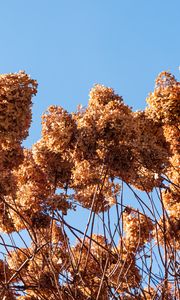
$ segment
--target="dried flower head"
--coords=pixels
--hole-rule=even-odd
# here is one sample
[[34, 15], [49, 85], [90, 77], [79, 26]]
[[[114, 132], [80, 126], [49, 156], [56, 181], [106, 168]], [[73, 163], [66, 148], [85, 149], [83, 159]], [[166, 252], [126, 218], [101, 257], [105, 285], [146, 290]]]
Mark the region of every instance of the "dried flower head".
[[45, 142], [50, 151], [52, 151], [56, 153], [61, 153], [70, 149], [73, 147], [73, 142], [76, 129], [76, 124], [71, 114], [70, 114], [60, 106], [50, 106], [47, 112], [42, 117], [42, 135]]
[[69, 152], [65, 152], [59, 153], [53, 152], [53, 150], [49, 150], [44, 139], [42, 139], [33, 145], [32, 149], [33, 157], [36, 163], [45, 174], [47, 175], [48, 179], [54, 187], [55, 188], [62, 188], [70, 185], [71, 183], [71, 174], [73, 166], [73, 161], [71, 156]]
[[17, 188], [16, 197], [16, 203], [23, 211], [31, 209], [35, 212], [40, 210], [40, 208], [44, 201], [51, 191], [51, 187], [48, 181], [48, 179], [46, 175], [39, 167], [34, 161], [31, 150], [24, 150], [24, 158], [23, 162], [16, 171], [15, 169], [14, 171], [14, 175], [16, 179], [18, 190]]
[[175, 77], [171, 74], [167, 72], [163, 72], [161, 73], [160, 73], [156, 80], [156, 84], [154, 92], [150, 94], [148, 98], [147, 97], [147, 102], [149, 106], [146, 111], [148, 115], [150, 115], [152, 119], [153, 118], [155, 122], [159, 122], [163, 124], [175, 125], [179, 121], [180, 117], [180, 83], [176, 81]]
[[124, 228], [125, 234], [126, 232], [125, 239], [125, 246], [127, 251], [131, 253], [131, 252], [135, 253], [136, 252], [141, 251], [146, 242], [149, 242], [152, 238], [152, 231], [154, 227], [152, 222], [149, 217], [143, 214], [136, 210], [130, 208], [123, 213]]
[[3, 143], [5, 145], [12, 144], [23, 139], [28, 136], [28, 131], [31, 121], [31, 116], [32, 96], [36, 94], [37, 90], [37, 81], [30, 79], [30, 77], [22, 71], [18, 73], [12, 74], [8, 74], [0, 75], [0, 116], [1, 114], [0, 123], [0, 143]]

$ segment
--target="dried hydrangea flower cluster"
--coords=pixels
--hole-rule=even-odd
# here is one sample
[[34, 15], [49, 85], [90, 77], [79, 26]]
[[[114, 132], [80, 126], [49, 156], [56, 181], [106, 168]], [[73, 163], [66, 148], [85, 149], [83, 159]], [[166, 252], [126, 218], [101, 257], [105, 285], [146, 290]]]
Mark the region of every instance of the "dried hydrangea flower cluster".
[[[147, 99], [149, 106], [145, 112], [162, 128], [165, 139], [169, 145], [169, 165], [164, 174], [170, 184], [166, 190], [162, 191], [162, 201], [167, 213], [167, 216], [159, 221], [158, 240], [163, 244], [167, 244], [171, 255], [174, 250], [180, 250], [180, 180], [180, 112], [180, 83], [176, 81], [176, 80], [172, 74], [163, 71], [158, 77], [156, 81], [156, 87], [154, 92]], [[172, 243], [173, 247], [170, 247]]]
[[147, 104], [148, 102], [149, 106], [146, 111], [148, 115], [150, 115], [153, 120], [161, 124], [172, 125], [176, 125], [179, 121], [180, 109], [180, 105], [179, 101], [180, 97], [180, 83], [176, 81], [175, 77], [171, 74], [167, 72], [163, 72], [157, 77], [156, 82], [156, 84], [155, 91], [148, 96], [147, 100]]
[[125, 245], [127, 252], [130, 252], [135, 253], [140, 251], [144, 245], [152, 239], [152, 231], [154, 228], [154, 226], [150, 218], [143, 214], [129, 207], [128, 206], [126, 210], [123, 214], [124, 228], [125, 234], [126, 232], [125, 239]]
[[28, 134], [28, 130], [31, 122], [31, 117], [32, 95], [35, 95], [37, 91], [37, 84], [35, 80], [30, 79], [30, 77], [22, 71], [16, 74], [10, 74], [0, 75], [0, 116], [1, 114], [0, 123], [0, 138], [2, 146], [7, 146], [10, 144], [12, 147], [12, 144], [20, 141], [25, 138]]
[[[22, 149], [22, 140], [27, 137], [31, 119], [32, 96], [37, 93], [37, 83], [22, 71], [16, 74], [0, 75], [0, 231], [9, 235], [12, 245], [8, 245], [0, 235], [6, 256], [6, 260], [0, 260], [0, 299], [7, 300], [57, 300], [88, 299], [96, 300], [125, 299], [155, 299], [176, 300], [179, 296], [177, 276], [179, 276], [177, 264], [180, 246], [180, 83], [169, 73], [163, 72], [157, 77], [155, 89], [147, 98], [148, 107], [143, 111], [133, 112], [112, 89], [98, 84], [91, 89], [87, 109], [80, 109], [74, 113], [69, 113], [60, 106], [50, 106], [42, 117], [42, 137], [29, 149]], [[141, 205], [142, 211], [126, 206], [123, 201], [123, 184], [145, 192], [151, 201], [152, 210], [136, 195]], [[72, 210], [76, 210], [75, 205], [79, 205], [90, 210], [90, 216], [82, 239], [77, 234], [82, 234], [81, 229], [75, 228], [68, 223], [65, 217]], [[153, 249], [156, 245], [164, 255], [160, 256], [165, 270], [164, 277], [159, 277], [152, 271]], [[32, 242], [28, 247], [24, 240], [24, 247], [20, 248], [15, 246], [12, 236], [14, 232], [19, 234], [24, 229]], [[158, 220], [150, 192], [157, 188], [163, 215]], [[94, 222], [89, 230], [90, 222], [97, 216], [103, 225], [103, 234], [93, 234]], [[116, 208], [118, 220], [113, 234], [110, 213], [112, 205]], [[68, 236], [69, 231], [79, 240], [73, 247]], [[144, 209], [151, 211], [151, 216], [146, 215]], [[114, 238], [118, 234], [119, 242]]]

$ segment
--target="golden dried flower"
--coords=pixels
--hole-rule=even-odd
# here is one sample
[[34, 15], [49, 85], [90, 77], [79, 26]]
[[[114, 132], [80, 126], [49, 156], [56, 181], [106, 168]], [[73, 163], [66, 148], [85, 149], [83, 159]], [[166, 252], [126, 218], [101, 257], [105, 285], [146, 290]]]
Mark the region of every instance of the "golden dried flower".
[[133, 254], [129, 254], [128, 252], [121, 251], [120, 254], [119, 258], [115, 264], [111, 264], [107, 272], [108, 280], [109, 284], [113, 286], [115, 290], [119, 293], [125, 292], [129, 290], [129, 288], [135, 288], [139, 286], [141, 278], [138, 267], [136, 265], [135, 261], [135, 257]]
[[30, 79], [30, 77], [22, 71], [18, 73], [12, 74], [8, 74], [0, 75], [0, 129], [0, 143], [7, 144], [12, 144], [21, 140], [27, 137], [30, 124], [31, 120], [31, 116], [32, 96], [36, 94], [37, 90], [37, 84], [35, 80]]
[[45, 200], [47, 196], [51, 193], [51, 187], [48, 181], [48, 179], [46, 175], [33, 160], [32, 153], [30, 150], [24, 150], [24, 160], [17, 170], [14, 170], [14, 175], [16, 179], [17, 184], [16, 201], [16, 205], [18, 205], [23, 211], [31, 209], [31, 210], [35, 212], [39, 211], [41, 206]]
[[[74, 271], [73, 270], [78, 268], [76, 278], [78, 288], [85, 297], [89, 297], [96, 298], [98, 293], [102, 275], [103, 273], [103, 268], [109, 259], [109, 254], [110, 249], [108, 244], [103, 236], [99, 235], [92, 235], [92, 240], [86, 238], [83, 244], [80, 240], [75, 246], [71, 248], [73, 261], [72, 259], [73, 265], [69, 267], [69, 272], [73, 275]], [[99, 295], [101, 300], [108, 300], [108, 295], [107, 284], [104, 280]]]
[[12, 274], [11, 270], [9, 268], [7, 263], [0, 259], [0, 285], [3, 281], [4, 283], [8, 281]]
[[158, 223], [157, 232], [153, 232], [155, 237], [162, 246], [165, 247], [165, 240], [167, 248], [169, 248], [169, 252], [171, 253], [173, 249], [177, 251], [179, 251], [180, 249], [180, 206], [179, 204], [172, 207], [174, 207], [174, 210], [172, 209], [169, 214], [165, 219], [161, 218]]
[[74, 137], [76, 129], [76, 124], [72, 117], [72, 115], [70, 114], [61, 107], [59, 106], [50, 106], [47, 112], [47, 113], [42, 116], [42, 135], [45, 142], [50, 151], [52, 151], [56, 153], [61, 153], [67, 150], [72, 148], [73, 146]]
[[160, 123], [169, 125], [173, 125], [179, 122], [180, 116], [180, 83], [176, 81], [176, 80], [173, 75], [167, 72], [164, 72], [160, 73], [156, 80], [156, 86], [154, 92], [150, 94], [148, 98], [147, 97], [147, 102], [149, 106], [146, 110], [147, 114], [156, 122], [160, 122]]
[[16, 168], [18, 167], [20, 163], [22, 163], [24, 156], [23, 151], [23, 147], [18, 143], [17, 143], [8, 148], [4, 148], [3, 145], [0, 148], [0, 169], [2, 170], [6, 170]]
[[166, 139], [166, 140], [169, 144], [169, 146], [173, 155], [177, 154], [180, 155], [180, 123], [176, 123], [175, 125], [164, 125], [163, 127], [164, 135]]
[[120, 188], [119, 184], [114, 184], [116, 183], [111, 182], [107, 179], [102, 179], [100, 184], [99, 185], [95, 184], [91, 184], [83, 188], [75, 188], [75, 192], [74, 198], [81, 203], [83, 207], [90, 208], [94, 211], [97, 212], [102, 212], [107, 210], [113, 205], [116, 203], [116, 196], [119, 192]]
[[53, 150], [49, 150], [44, 139], [42, 139], [33, 145], [32, 149], [33, 157], [36, 163], [45, 174], [47, 175], [48, 179], [55, 188], [59, 187], [60, 188], [66, 187], [67, 186], [71, 184], [71, 172], [73, 165], [73, 161], [71, 156], [69, 152], [65, 152], [59, 153], [53, 152]]
[[[71, 114], [59, 106], [50, 106], [42, 118], [42, 138], [29, 150], [23, 148], [20, 143], [27, 136], [31, 118], [31, 97], [36, 94], [37, 83], [21, 71], [19, 74], [0, 75], [0, 230], [9, 235], [9, 242], [1, 235], [2, 254], [6, 256], [8, 262], [0, 260], [0, 298], [10, 300], [55, 300], [90, 299], [108, 300], [112, 298], [127, 300], [160, 299], [175, 300], [178, 294], [177, 285], [177, 278], [179, 274], [177, 259], [180, 248], [180, 149], [179, 144], [180, 130], [180, 85], [170, 73], [164, 72], [157, 77], [155, 90], [147, 99], [149, 106], [145, 111], [133, 112], [112, 89], [101, 85], [96, 85], [91, 89], [88, 107]], [[82, 239], [83, 232], [71, 225], [66, 217], [69, 209], [74, 209], [77, 200], [81, 206], [92, 210]], [[126, 189], [124, 182], [132, 190], [144, 213], [144, 207], [150, 211], [152, 220], [145, 214], [128, 206], [123, 212]], [[19, 231], [25, 229], [31, 239], [29, 247], [19, 248], [13, 232], [17, 232], [23, 242], [23, 237]], [[164, 276], [154, 275], [154, 257], [160, 255], [164, 269]], [[145, 192], [151, 202], [151, 207], [133, 191], [134, 187]], [[159, 205], [153, 199], [153, 194], [147, 194], [156, 188], [163, 214], [158, 222]], [[116, 210], [117, 218], [111, 220], [110, 209], [113, 204], [117, 204], [112, 211]], [[68, 232], [77, 237], [78, 241], [73, 247]], [[118, 197], [120, 189], [119, 180], [123, 182], [120, 202]], [[97, 221], [99, 236], [92, 233]], [[165, 261], [161, 252], [165, 253]], [[148, 286], [144, 288], [147, 280]], [[116, 243], [119, 236], [120, 242]]]
[[141, 251], [146, 242], [149, 242], [152, 238], [152, 231], [154, 227], [152, 222], [149, 217], [141, 213], [140, 212], [130, 208], [127, 208], [129, 209], [125, 212], [123, 214], [124, 230], [126, 234], [125, 237], [125, 245], [127, 252], [133, 252], [135, 253]]
[[89, 106], [93, 108], [100, 105], [105, 105], [109, 103], [111, 101], [117, 101], [122, 102], [122, 97], [121, 97], [114, 93], [114, 91], [112, 88], [106, 87], [102, 85], [98, 84], [96, 84], [91, 90], [89, 94], [90, 97], [89, 102]]
[[162, 191], [162, 198], [165, 208], [169, 211], [174, 210], [174, 207], [179, 205], [180, 207], [180, 189], [178, 192], [178, 189], [175, 190], [173, 185], [170, 185], [169, 189], [164, 191]]

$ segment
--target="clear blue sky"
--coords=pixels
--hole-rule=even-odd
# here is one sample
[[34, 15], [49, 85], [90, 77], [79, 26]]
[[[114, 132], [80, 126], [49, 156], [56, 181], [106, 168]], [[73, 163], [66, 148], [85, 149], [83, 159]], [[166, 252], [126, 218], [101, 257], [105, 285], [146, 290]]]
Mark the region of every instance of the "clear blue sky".
[[180, 0], [174, 0], [67, 0], [33, 0], [29, 1], [21, 0], [6, 0], [0, 2], [0, 73], [16, 72], [23, 69], [39, 82], [38, 95], [34, 98], [33, 117], [33, 122], [28, 140], [25, 144], [29, 146], [40, 138], [40, 117], [42, 113], [51, 104], [61, 105], [69, 111], [74, 111], [79, 103], [86, 105], [88, 100], [88, 93], [94, 83], [99, 83], [113, 87], [117, 92], [124, 97], [125, 102], [136, 110], [145, 108], [145, 97], [153, 89], [155, 76], [162, 70], [170, 70], [178, 79], [180, 74], [178, 68], [180, 61]]

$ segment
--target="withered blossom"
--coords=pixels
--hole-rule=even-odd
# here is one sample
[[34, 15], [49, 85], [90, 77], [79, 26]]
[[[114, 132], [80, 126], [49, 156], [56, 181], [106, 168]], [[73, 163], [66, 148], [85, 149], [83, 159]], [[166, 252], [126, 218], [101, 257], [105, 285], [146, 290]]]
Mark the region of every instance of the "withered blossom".
[[[112, 299], [135, 300], [179, 300], [179, 268], [178, 264], [180, 247], [180, 85], [173, 75], [163, 71], [157, 78], [154, 91], [147, 98], [148, 107], [143, 111], [134, 112], [112, 88], [97, 84], [90, 90], [88, 106], [73, 113], [69, 113], [60, 106], [50, 106], [42, 117], [42, 137], [29, 149], [22, 148], [22, 140], [27, 137], [31, 119], [32, 96], [37, 93], [37, 82], [21, 71], [20, 73], [0, 75], [0, 231], [8, 236], [9, 242], [0, 234], [0, 244], [2, 248], [0, 263], [0, 300], [108, 300]], [[90, 211], [85, 231], [71, 225], [71, 213], [77, 214], [76, 204]], [[130, 189], [138, 203], [138, 209], [125, 205], [124, 187]], [[28, 234], [30, 241], [29, 246], [22, 237], [23, 247], [17, 246], [13, 234], [21, 238], [21, 229]], [[163, 269], [157, 275], [153, 269], [157, 252]], [[139, 196], [137, 189], [145, 193], [147, 200]], [[74, 245], [71, 241], [72, 237], [78, 239]], [[82, 212], [82, 216], [78, 216], [79, 224], [84, 216]], [[158, 193], [154, 202], [153, 192]], [[116, 217], [110, 212], [116, 209]], [[94, 234], [97, 228], [99, 234]]]
[[152, 238], [152, 231], [154, 227], [154, 226], [151, 220], [145, 215], [136, 210], [133, 209], [129, 207], [127, 211], [123, 213], [124, 226], [125, 236], [125, 241], [124, 241], [127, 252], [134, 253], [142, 250], [142, 249], [146, 242], [149, 242]]
[[21, 71], [19, 73], [15, 73], [7, 74], [0, 75], [0, 137], [0, 143], [2, 143], [4, 147], [9, 147], [14, 143], [20, 141], [25, 138], [28, 134], [28, 130], [31, 122], [31, 118], [32, 96], [37, 93], [37, 83], [34, 79], [33, 81], [25, 72]]

